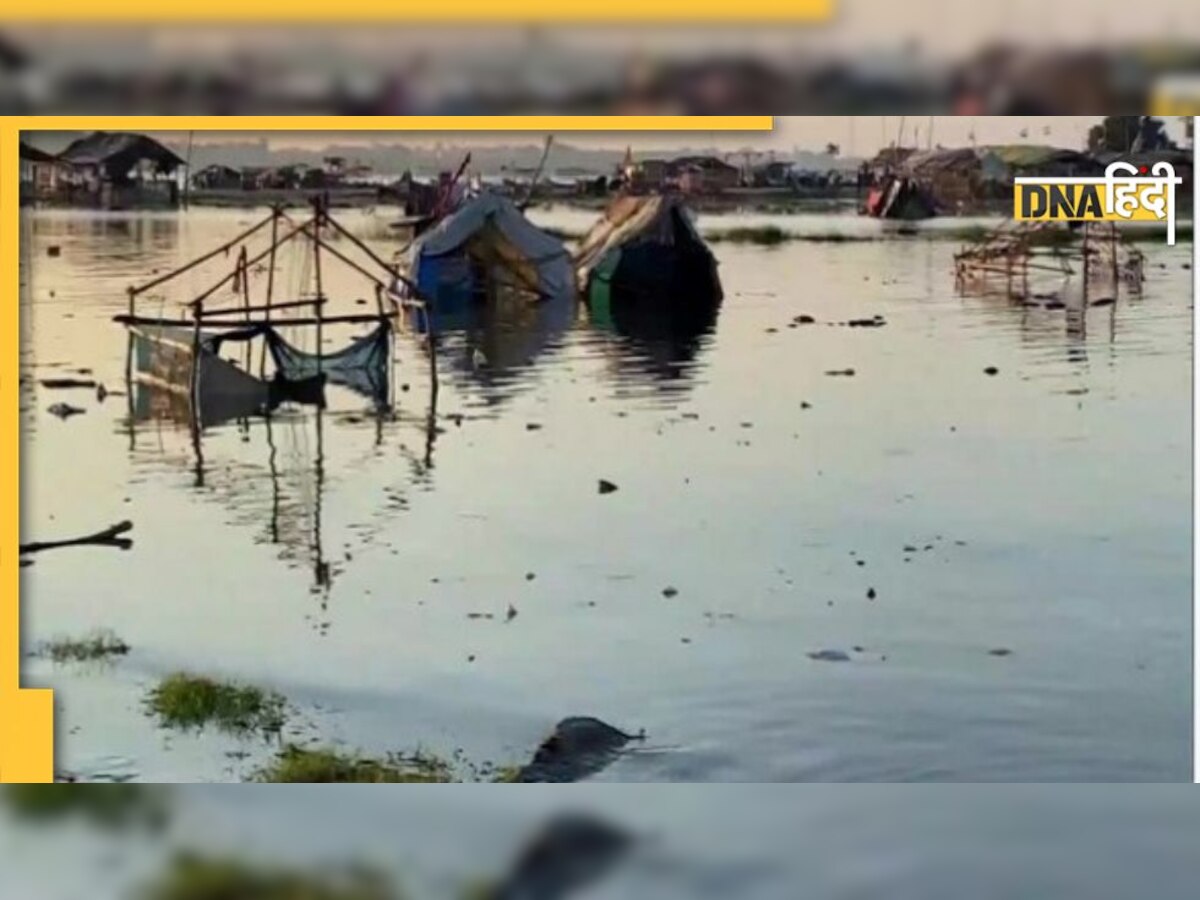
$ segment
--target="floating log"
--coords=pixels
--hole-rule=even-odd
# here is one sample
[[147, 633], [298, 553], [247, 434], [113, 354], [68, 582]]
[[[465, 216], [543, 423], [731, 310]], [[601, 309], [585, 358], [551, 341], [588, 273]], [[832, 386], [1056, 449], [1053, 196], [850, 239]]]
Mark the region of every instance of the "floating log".
[[66, 540], [42, 542], [36, 542], [20, 545], [19, 551], [21, 555], [25, 555], [52, 549], [84, 545], [114, 547], [124, 550], [129, 549], [132, 545], [132, 540], [121, 536], [132, 530], [133, 526], [132, 522], [125, 520], [96, 533]]

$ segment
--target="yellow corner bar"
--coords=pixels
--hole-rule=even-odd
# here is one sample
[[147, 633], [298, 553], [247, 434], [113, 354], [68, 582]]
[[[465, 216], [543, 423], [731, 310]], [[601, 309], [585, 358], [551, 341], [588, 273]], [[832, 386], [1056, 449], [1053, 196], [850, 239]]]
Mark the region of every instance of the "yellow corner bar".
[[3, 322], [0, 326], [0, 519], [0, 782], [47, 782], [53, 780], [53, 698], [50, 690], [22, 690], [19, 686], [19, 611], [18, 607], [19, 485], [18, 337], [19, 331], [18, 272], [19, 199], [17, 131], [6, 124], [0, 131], [0, 270], [5, 276], [9, 292], [2, 305]]
[[398, 22], [435, 24], [526, 23], [619, 22], [690, 24], [720, 22], [816, 22], [831, 18], [835, 0], [746, 0], [734, 4], [704, 0], [579, 0], [559, 4], [544, 0], [511, 0], [502, 4], [491, 0], [458, 0], [448, 3], [398, 2], [394, 0], [343, 0], [337, 4], [312, 0], [210, 0], [204, 3], [160, 3], [149, 0], [109, 0], [103, 4], [74, 0], [49, 0], [36, 4], [14, 4], [4, 13], [7, 22], [128, 22], [151, 23], [176, 22], [323, 22], [349, 24], [355, 22]]

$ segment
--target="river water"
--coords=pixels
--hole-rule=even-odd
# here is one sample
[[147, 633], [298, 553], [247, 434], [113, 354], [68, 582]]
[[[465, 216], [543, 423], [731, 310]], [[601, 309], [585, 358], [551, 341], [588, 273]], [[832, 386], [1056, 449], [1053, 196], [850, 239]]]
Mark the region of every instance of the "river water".
[[[124, 383], [126, 332], [110, 318], [126, 309], [125, 289], [221, 243], [262, 215], [253, 211], [196, 209], [177, 214], [22, 213], [22, 540], [53, 540], [132, 520], [133, 549], [78, 548], [39, 554], [22, 573], [25, 683], [58, 691], [58, 767], [86, 780], [239, 781], [275, 749], [270, 741], [164, 731], [145, 715], [144, 696], [160, 677], [179, 670], [238, 679], [280, 691], [293, 707], [285, 738], [378, 753], [419, 748], [476, 762], [521, 763], [559, 718], [593, 715], [648, 738], [595, 778], [610, 781], [1190, 781], [1191, 754], [1191, 245], [1141, 244], [1148, 256], [1145, 290], [1105, 306], [1045, 308], [955, 293], [952, 256], [961, 243], [938, 233], [896, 234], [853, 216], [717, 216], [700, 219], [706, 230], [770, 223], [796, 233], [878, 240], [793, 240], [772, 247], [716, 242], [726, 299], [712, 330], [694, 337], [622, 335], [591, 326], [584, 311], [538, 310], [444, 335], [435, 403], [427, 359], [411, 335], [397, 335], [391, 406], [381, 414], [356, 393], [332, 388], [323, 413], [304, 406], [206, 428], [197, 440], [185, 423], [131, 414]], [[43, 641], [109, 628], [133, 648], [114, 664], [55, 665], [33, 654]], [[140, 313], [172, 313], [234, 263], [231, 257], [141, 299]], [[326, 285], [342, 313], [374, 303], [362, 279], [326, 261]], [[389, 255], [397, 249], [382, 208], [338, 217]], [[559, 208], [538, 212], [537, 221], [570, 232], [585, 228], [591, 214]], [[282, 291], [301, 291], [311, 273], [300, 259], [282, 258], [277, 274]], [[110, 394], [46, 389], [41, 378], [94, 377]], [[62, 401], [87, 410], [63, 421], [47, 410]], [[878, 316], [884, 327], [850, 328], [836, 323]], [[330, 347], [356, 332], [327, 327]], [[811, 658], [823, 650], [847, 655], [843, 663]]]

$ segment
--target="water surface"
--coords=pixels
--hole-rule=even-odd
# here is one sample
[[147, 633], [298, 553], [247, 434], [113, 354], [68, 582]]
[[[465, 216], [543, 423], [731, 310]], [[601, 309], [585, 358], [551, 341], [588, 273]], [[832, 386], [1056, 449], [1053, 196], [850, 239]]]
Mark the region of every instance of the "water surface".
[[[434, 405], [427, 359], [410, 335], [397, 336], [392, 408], [381, 416], [364, 397], [332, 388], [325, 412], [299, 407], [206, 429], [197, 443], [184, 423], [131, 420], [126, 396], [46, 390], [37, 380], [86, 369], [112, 392], [123, 392], [126, 333], [109, 319], [126, 308], [125, 287], [187, 260], [247, 226], [258, 212], [198, 209], [174, 214], [24, 213], [22, 240], [23, 540], [46, 540], [90, 532], [127, 517], [135, 523], [133, 550], [79, 549], [43, 554], [23, 574], [25, 644], [111, 628], [134, 648], [114, 666], [58, 666], [27, 658], [24, 680], [59, 691], [59, 767], [85, 777], [239, 781], [273, 749], [268, 742], [162, 732], [144, 715], [143, 696], [161, 675], [181, 669], [242, 679], [281, 690], [298, 709], [287, 738], [332, 742], [374, 753], [419, 747], [481, 761], [522, 762], [558, 718], [594, 714], [650, 739], [596, 778], [611, 781], [1181, 781], [1190, 779], [1190, 247], [1148, 244], [1145, 292], [1103, 307], [1048, 309], [955, 294], [952, 240], [896, 235], [876, 241], [715, 244], [727, 297], [711, 332], [683, 338], [625, 336], [591, 326], [584, 311], [544, 310], [495, 318], [445, 336]], [[818, 216], [705, 218], [706, 229], [770, 221], [792, 231], [878, 236], [879, 222]], [[194, 272], [139, 309], [171, 313], [224, 272]], [[362, 280], [327, 266], [326, 279], [343, 313], [374, 303]], [[341, 216], [390, 255], [387, 210]], [[312, 273], [297, 259], [280, 260], [279, 290], [298, 294]], [[557, 209], [540, 213], [542, 223], [577, 231], [589, 214]], [[87, 409], [64, 422], [46, 411], [63, 400]], [[883, 328], [848, 328], [835, 323], [879, 315]], [[822, 649], [846, 652], [848, 663], [810, 659]], [[332, 347], [356, 332], [327, 328]], [[599, 478], [620, 486], [601, 497]]]

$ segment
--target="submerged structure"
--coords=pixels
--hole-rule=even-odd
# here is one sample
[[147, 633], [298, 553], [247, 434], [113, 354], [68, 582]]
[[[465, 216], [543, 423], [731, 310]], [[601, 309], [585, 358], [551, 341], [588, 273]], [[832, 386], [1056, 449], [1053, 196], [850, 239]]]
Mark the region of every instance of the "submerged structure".
[[575, 254], [577, 277], [593, 318], [601, 320], [651, 313], [670, 322], [685, 323], [693, 319], [710, 320], [723, 297], [716, 259], [699, 233], [680, 197], [659, 194], [646, 196], [622, 196], [613, 201], [581, 241]]
[[1066, 288], [1071, 287], [1085, 305], [1091, 301], [1113, 298], [1123, 286], [1136, 292], [1142, 288], [1145, 258], [1141, 251], [1122, 238], [1114, 222], [1061, 223], [1046, 221], [1005, 222], [955, 254], [955, 279], [960, 294], [999, 295], [1026, 302], [1047, 301], [1052, 305], [1058, 303]]
[[865, 213], [874, 218], [914, 221], [932, 218], [938, 214], [938, 208], [931, 194], [916, 178], [900, 175], [890, 175], [884, 177], [879, 184], [871, 189], [865, 204]]
[[[235, 238], [168, 273], [128, 290], [129, 312], [115, 318], [129, 330], [130, 342], [127, 375], [131, 384], [131, 404], [142, 407], [165, 404], [185, 413], [196, 428], [270, 411], [286, 401], [323, 405], [326, 383], [340, 384], [382, 405], [389, 401], [393, 322], [399, 312], [387, 295], [387, 288], [402, 275], [332, 217], [319, 202], [309, 217], [298, 223], [280, 208]], [[151, 292], [218, 258], [235, 260], [233, 267], [200, 294], [182, 304], [183, 313], [175, 316], [138, 314], [138, 301], [149, 302]], [[331, 260], [347, 267], [373, 284], [377, 309], [372, 313], [326, 314], [330, 301], [321, 268]], [[313, 287], [287, 300], [276, 299], [276, 267], [281, 248], [294, 242], [305, 242], [308, 250], [300, 258]], [[333, 325], [370, 326], [368, 330], [333, 352], [325, 349], [324, 330]], [[357, 260], [330, 243], [333, 236], [357, 249]], [[251, 241], [270, 228], [267, 247], [251, 252]], [[233, 299], [229, 304], [213, 299], [222, 289]]]
[[574, 275], [569, 252], [561, 240], [531, 224], [512, 200], [488, 192], [470, 199], [409, 245], [400, 264], [394, 292], [406, 307], [415, 302], [427, 312], [426, 301], [434, 310], [434, 317], [456, 318], [471, 308], [503, 302], [568, 301], [575, 295]]

